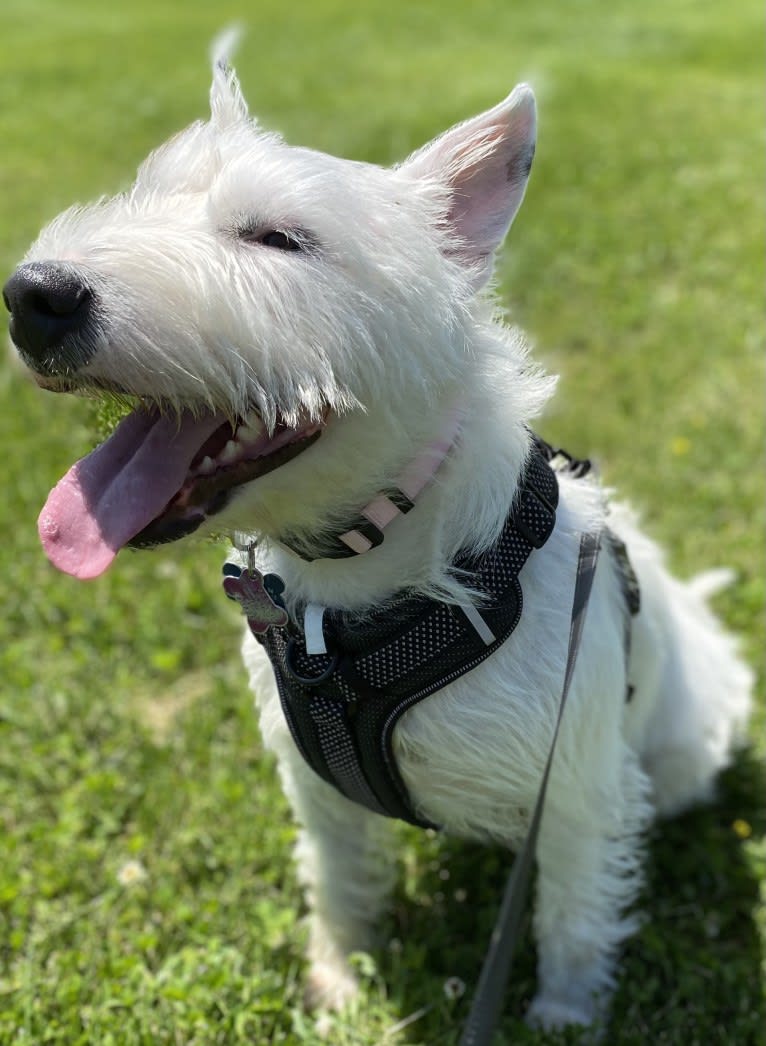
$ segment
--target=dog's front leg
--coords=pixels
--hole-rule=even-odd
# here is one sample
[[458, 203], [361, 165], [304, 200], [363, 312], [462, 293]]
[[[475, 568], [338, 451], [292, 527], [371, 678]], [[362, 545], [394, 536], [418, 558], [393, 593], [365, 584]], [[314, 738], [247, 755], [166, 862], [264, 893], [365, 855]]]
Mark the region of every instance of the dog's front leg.
[[301, 826], [295, 850], [299, 878], [306, 891], [309, 913], [308, 973], [306, 1003], [313, 1008], [340, 1009], [354, 996], [359, 986], [346, 958], [351, 952], [368, 950], [374, 941], [374, 925], [385, 904], [394, 880], [393, 848], [390, 821], [348, 800], [311, 771], [296, 752], [287, 761], [280, 759], [283, 781], [297, 820]]
[[638, 917], [629, 911], [641, 884], [641, 834], [650, 812], [647, 800], [648, 783], [634, 754], [622, 745], [622, 761], [615, 760], [613, 774], [605, 766], [599, 788], [589, 788], [584, 801], [567, 801], [567, 794], [576, 795], [574, 782], [569, 778], [550, 791], [537, 849], [538, 873], [534, 926], [538, 947], [538, 992], [528, 1011], [527, 1022], [550, 1029], [572, 1024], [591, 1025], [604, 1019], [614, 979], [614, 971], [619, 945], [638, 928]]
[[259, 709], [261, 728], [266, 746], [275, 753], [283, 788], [300, 829], [295, 849], [298, 877], [306, 892], [309, 909], [309, 966], [306, 1001], [310, 1006], [337, 1010], [353, 997], [359, 986], [346, 958], [349, 953], [368, 949], [374, 938], [374, 923], [384, 907], [394, 879], [394, 847], [391, 840], [392, 822], [348, 800], [307, 766], [292, 739], [280, 704], [273, 672], [261, 646], [247, 633], [242, 649]]

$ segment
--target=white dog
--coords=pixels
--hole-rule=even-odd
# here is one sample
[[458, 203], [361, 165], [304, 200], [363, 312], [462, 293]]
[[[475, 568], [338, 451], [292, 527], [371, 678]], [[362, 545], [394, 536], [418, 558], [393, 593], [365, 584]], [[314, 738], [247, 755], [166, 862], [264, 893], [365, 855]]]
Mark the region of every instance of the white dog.
[[[548, 1028], [598, 1019], [614, 981], [618, 948], [637, 925], [633, 905], [641, 882], [642, 833], [650, 819], [708, 798], [747, 722], [751, 676], [705, 603], [720, 574], [677, 582], [627, 510], [609, 502], [591, 475], [559, 467], [556, 497], [531, 495], [546, 530], [519, 571], [524, 610], [508, 638], [492, 617], [497, 590], [479, 576], [479, 564], [493, 562], [508, 520], [517, 520], [533, 464], [549, 484], [552, 474], [528, 427], [552, 394], [554, 383], [530, 362], [522, 334], [503, 325], [484, 294], [494, 256], [523, 198], [535, 146], [536, 120], [533, 92], [522, 84], [496, 107], [451, 129], [391, 170], [289, 146], [250, 119], [235, 76], [221, 57], [215, 63], [209, 122], [196, 122], [149, 156], [129, 193], [63, 213], [44, 230], [4, 289], [13, 340], [40, 385], [53, 391], [92, 390], [133, 398], [135, 409], [106, 443], [73, 467], [52, 492], [40, 518], [41, 541], [55, 566], [82, 579], [101, 574], [124, 545], [147, 546], [212, 529], [256, 537], [255, 563], [284, 581], [228, 567], [227, 583], [250, 619], [244, 650], [267, 744], [277, 753], [283, 784], [301, 828], [296, 854], [311, 911], [309, 990], [315, 1002], [340, 1007], [357, 989], [345, 956], [365, 947], [391, 884], [390, 820], [373, 811], [392, 809], [460, 836], [519, 847], [536, 797], [560, 699], [579, 537], [598, 526], [606, 533], [539, 837], [535, 930], [539, 953], [539, 987], [528, 1018]], [[435, 650], [449, 668], [440, 688], [397, 718], [386, 759], [369, 769], [349, 722], [385, 697], [397, 666], [345, 658], [344, 649], [424, 607], [462, 630], [457, 640], [437, 633], [399, 656], [418, 675]], [[292, 735], [266, 652], [307, 682], [291, 724], [304, 750], [309, 730], [324, 770], [309, 767]], [[338, 693], [325, 697], [312, 665], [336, 672], [352, 665], [333, 685], [349, 691], [337, 725]], [[452, 651], [477, 638], [491, 653], [453, 672]], [[640, 587], [641, 612], [628, 612], [624, 544]]]

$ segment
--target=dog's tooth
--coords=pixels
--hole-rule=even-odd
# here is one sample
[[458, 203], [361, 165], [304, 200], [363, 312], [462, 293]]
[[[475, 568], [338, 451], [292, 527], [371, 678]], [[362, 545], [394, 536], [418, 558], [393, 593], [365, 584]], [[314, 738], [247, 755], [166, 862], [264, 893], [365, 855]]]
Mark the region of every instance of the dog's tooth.
[[250, 415], [244, 422], [239, 425], [236, 435], [239, 442], [254, 442], [260, 438], [264, 430], [264, 426], [262, 420], [256, 415]]
[[229, 440], [218, 456], [218, 462], [223, 465], [232, 464], [241, 457], [241, 449], [234, 440]]
[[216, 469], [215, 463], [210, 456], [205, 456], [199, 464], [197, 468], [197, 473], [203, 475], [211, 475]]

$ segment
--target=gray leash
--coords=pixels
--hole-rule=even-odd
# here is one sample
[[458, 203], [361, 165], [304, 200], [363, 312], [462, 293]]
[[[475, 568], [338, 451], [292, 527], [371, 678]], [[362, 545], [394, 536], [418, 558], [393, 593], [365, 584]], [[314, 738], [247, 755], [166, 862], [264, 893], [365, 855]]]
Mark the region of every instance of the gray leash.
[[488, 1046], [499, 1017], [510, 972], [513, 954], [519, 938], [519, 930], [532, 869], [549, 776], [562, 717], [576, 661], [600, 548], [601, 532], [586, 533], [581, 536], [572, 610], [565, 675], [558, 713], [550, 748], [530, 826], [523, 847], [515, 859], [505, 890], [500, 910], [491, 938], [469, 1014], [459, 1046]]

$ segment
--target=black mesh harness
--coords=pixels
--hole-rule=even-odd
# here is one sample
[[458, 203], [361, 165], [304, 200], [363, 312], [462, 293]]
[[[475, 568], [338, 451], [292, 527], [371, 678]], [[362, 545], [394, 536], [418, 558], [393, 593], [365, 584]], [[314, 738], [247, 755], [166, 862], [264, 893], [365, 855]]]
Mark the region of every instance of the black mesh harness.
[[[308, 654], [304, 630], [292, 620], [255, 636], [264, 646], [273, 667], [284, 714], [297, 747], [313, 770], [349, 798], [376, 812], [426, 827], [432, 826], [416, 814], [396, 764], [392, 746], [393, 731], [404, 711], [481, 663], [508, 638], [518, 624], [522, 610], [522, 592], [519, 576], [530, 554], [544, 545], [554, 529], [558, 499], [558, 482], [550, 461], [559, 453], [538, 439], [534, 441], [513, 506], [496, 545], [482, 554], [459, 554], [452, 568], [467, 575], [472, 589], [485, 596], [478, 609], [467, 601], [463, 607], [404, 592], [364, 616], [328, 609], [321, 620], [326, 654]], [[566, 457], [564, 468], [578, 476], [587, 473], [590, 464]]]
[[[241, 603], [251, 630], [268, 653], [276, 678], [282, 708], [297, 748], [315, 772], [349, 798], [376, 812], [425, 827], [434, 827], [417, 815], [397, 767], [392, 745], [393, 731], [403, 712], [478, 665], [509, 637], [520, 620], [523, 600], [519, 575], [532, 552], [542, 547], [554, 530], [559, 493], [556, 472], [566, 471], [578, 478], [590, 471], [590, 462], [577, 460], [534, 437], [519, 489], [497, 543], [483, 554], [459, 554], [452, 568], [469, 576], [471, 588], [483, 594], [478, 609], [473, 603], [449, 604], [405, 591], [364, 615], [322, 609], [320, 652], [308, 652], [306, 631], [289, 618], [280, 596], [284, 585], [276, 575], [261, 576], [254, 568], [252, 543], [248, 571], [230, 563], [224, 568], [226, 593]], [[640, 591], [623, 543], [605, 527], [581, 535], [563, 688], [551, 746], [526, 838], [511, 871], [460, 1046], [488, 1045], [497, 1021], [515, 947], [517, 943], [556, 740], [574, 668], [600, 546], [606, 544], [621, 580], [625, 602], [625, 651], [627, 664], [630, 645], [630, 618], [640, 610]], [[356, 527], [373, 548], [382, 541], [382, 533], [368, 530], [369, 519], [360, 518]], [[318, 645], [312, 633], [311, 651]], [[336, 557], [349, 551], [336, 548]]]

